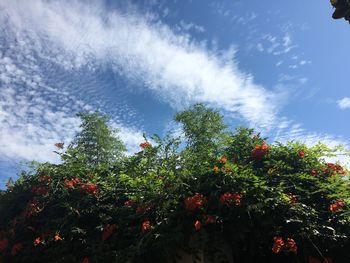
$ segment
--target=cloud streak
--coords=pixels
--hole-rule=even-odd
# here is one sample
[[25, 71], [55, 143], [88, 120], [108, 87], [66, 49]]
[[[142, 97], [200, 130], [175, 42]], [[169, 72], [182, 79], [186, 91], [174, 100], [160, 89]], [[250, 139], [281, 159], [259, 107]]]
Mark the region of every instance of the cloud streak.
[[90, 5], [75, 1], [49, 1], [2, 1], [2, 9], [8, 13], [11, 26], [17, 33], [24, 34], [28, 32], [34, 37], [33, 41], [43, 54], [47, 53], [43, 45], [49, 45], [51, 54], [56, 53], [61, 55], [49, 58], [68, 69], [76, 69], [84, 66], [93, 70], [102, 65], [112, 65], [116, 72], [120, 72], [129, 79], [142, 82], [144, 86], [175, 108], [180, 108], [195, 102], [200, 101], [219, 107], [236, 114], [253, 126], [266, 128], [273, 126], [276, 122], [276, 112], [278, 108], [278, 95], [254, 83], [253, 77], [239, 70], [234, 58], [230, 57], [233, 52], [222, 55], [210, 51], [202, 45], [191, 40], [187, 35], [175, 34], [166, 26], [146, 18], [152, 16], [140, 16], [130, 13], [124, 14], [117, 11], [109, 12], [101, 5], [96, 2]]
[[338, 106], [339, 108], [345, 110], [343, 109], [347, 109], [350, 108], [350, 98], [346, 97], [345, 97], [342, 99], [337, 101]]

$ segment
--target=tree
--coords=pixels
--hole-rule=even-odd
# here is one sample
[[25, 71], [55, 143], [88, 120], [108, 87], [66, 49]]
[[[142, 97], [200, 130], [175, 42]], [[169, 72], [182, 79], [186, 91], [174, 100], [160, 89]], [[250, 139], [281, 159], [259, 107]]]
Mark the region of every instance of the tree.
[[80, 117], [82, 122], [80, 126], [81, 130], [77, 134], [71, 143], [68, 147], [66, 154], [63, 155], [66, 162], [83, 163], [88, 167], [95, 168], [101, 165], [110, 165], [120, 160], [125, 150], [125, 147], [117, 135], [117, 130], [111, 129], [108, 125], [109, 118], [99, 113], [91, 113], [83, 112], [76, 115]]
[[187, 144], [184, 152], [184, 156], [190, 170], [195, 170], [199, 173], [198, 169], [207, 169], [212, 166], [218, 155], [222, 152], [224, 139], [227, 134], [225, 130], [227, 126], [223, 123], [223, 116], [217, 111], [202, 104], [196, 104], [187, 110], [185, 110], [176, 114], [175, 119], [177, 122], [181, 123]]

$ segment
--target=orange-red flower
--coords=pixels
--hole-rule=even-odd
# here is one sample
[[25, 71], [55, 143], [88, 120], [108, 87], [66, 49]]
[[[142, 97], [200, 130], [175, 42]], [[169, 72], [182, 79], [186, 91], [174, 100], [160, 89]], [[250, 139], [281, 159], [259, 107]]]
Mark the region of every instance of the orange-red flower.
[[4, 238], [0, 239], [0, 252], [2, 252], [6, 250], [8, 246], [9, 242], [7, 238]]
[[35, 247], [36, 246], [41, 245], [43, 242], [41, 238], [39, 237], [37, 237], [34, 241], [33, 243]]
[[107, 224], [104, 229], [102, 235], [102, 240], [104, 241], [108, 239], [117, 229], [117, 225], [115, 224]]
[[144, 142], [139, 145], [141, 148], [143, 150], [152, 146], [151, 145], [150, 143], [146, 141], [147, 142]]
[[305, 153], [304, 150], [299, 150], [298, 152], [298, 156], [301, 158], [305, 157]]
[[202, 225], [201, 221], [197, 220], [196, 222], [195, 220], [194, 226], [197, 231], [199, 231], [200, 230]]
[[296, 243], [293, 239], [289, 238], [287, 238], [286, 249], [290, 252], [297, 253], [297, 247]]
[[284, 245], [284, 243], [283, 238], [279, 236], [276, 236], [273, 238], [274, 242], [272, 249], [272, 252], [277, 254], [278, 253], [281, 251]]
[[62, 241], [63, 240], [59, 234], [60, 233], [56, 233], [54, 237], [54, 241]]
[[287, 194], [289, 198], [292, 205], [294, 205], [298, 203], [298, 201], [296, 197], [296, 196], [291, 193], [289, 193]]
[[148, 220], [147, 220], [143, 222], [141, 226], [141, 229], [143, 233], [151, 229], [152, 226], [150, 221]]
[[190, 211], [194, 211], [202, 207], [207, 201], [207, 200], [202, 194], [196, 193], [195, 195], [191, 197], [187, 197], [184, 201], [186, 209], [186, 210]]
[[87, 257], [85, 257], [82, 262], [83, 263], [89, 263], [89, 258]]
[[267, 154], [270, 148], [270, 146], [265, 142], [261, 143], [263, 144], [257, 145], [256, 145], [254, 149], [252, 151], [252, 157], [257, 158], [261, 158]]
[[82, 184], [81, 185], [81, 190], [82, 190], [90, 194], [96, 194], [98, 189], [97, 185], [92, 183], [84, 183]]
[[331, 173], [332, 176], [335, 176], [336, 174], [347, 175], [347, 170], [343, 169], [344, 168], [340, 165], [332, 163], [327, 163], [326, 165], [327, 167], [322, 170], [326, 173]]
[[228, 158], [226, 156], [222, 156], [219, 161], [219, 162], [223, 164], [227, 162]]
[[274, 242], [272, 249], [273, 253], [280, 253], [282, 250], [286, 252], [290, 252], [297, 253], [297, 246], [295, 241], [291, 238], [287, 238], [286, 243], [281, 236], [276, 236], [273, 238]]
[[236, 205], [236, 206], [240, 205], [241, 201], [241, 194], [239, 193], [226, 192], [221, 195], [219, 200], [222, 205], [231, 206]]
[[219, 171], [219, 167], [218, 166], [214, 166], [213, 170], [215, 171], [213, 172], [218, 172]]
[[18, 252], [19, 252], [23, 249], [23, 245], [21, 243], [17, 243], [13, 245], [11, 251], [11, 255], [14, 256], [18, 254]]
[[76, 178], [71, 180], [65, 179], [64, 182], [64, 186], [67, 188], [73, 188], [77, 185], [81, 183], [79, 178]]
[[311, 175], [313, 176], [317, 176], [317, 170], [316, 169], [312, 169], [310, 172]]
[[330, 205], [329, 208], [330, 211], [335, 212], [339, 211], [345, 204], [343, 200], [337, 200], [337, 201]]

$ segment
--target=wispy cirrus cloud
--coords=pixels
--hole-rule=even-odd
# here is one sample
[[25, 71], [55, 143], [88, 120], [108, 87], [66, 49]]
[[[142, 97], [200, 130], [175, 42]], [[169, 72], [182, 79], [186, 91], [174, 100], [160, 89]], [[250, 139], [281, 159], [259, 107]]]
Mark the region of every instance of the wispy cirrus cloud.
[[[96, 109], [103, 111], [103, 103], [96, 100], [98, 91], [90, 92], [90, 84], [100, 87], [102, 83], [88, 76], [95, 70], [93, 61], [85, 65], [87, 72], [71, 70], [74, 67], [79, 68], [80, 58], [75, 56], [71, 56], [59, 47], [51, 44], [42, 33], [24, 25], [27, 20], [23, 21], [17, 17], [15, 10], [21, 1], [17, 1], [13, 7], [4, 2], [0, 3], [1, 8], [0, 13], [1, 28], [2, 33], [0, 39], [0, 160], [5, 160], [9, 167], [16, 167], [20, 165], [15, 161], [28, 160], [59, 162], [59, 158], [54, 152], [54, 143], [62, 141], [68, 144], [79, 129], [80, 121], [75, 115], [79, 111]], [[117, 121], [116, 125], [120, 130], [120, 135], [126, 144], [129, 151], [137, 151], [137, 140], [142, 141], [142, 133], [132, 126], [122, 125], [118, 122], [118, 116], [113, 117]], [[85, 98], [76, 96], [84, 89]], [[0, 172], [0, 176], [7, 176], [5, 172]], [[80, 79], [87, 79], [85, 83]], [[122, 105], [123, 111], [127, 107]], [[133, 114], [130, 110], [127, 114]]]
[[186, 35], [176, 34], [167, 26], [137, 15], [106, 11], [104, 7], [96, 2], [89, 4], [78, 2], [56, 1], [4, 1], [2, 6], [9, 15], [9, 22], [11, 26], [20, 35], [30, 31], [38, 48], [43, 49], [42, 44], [49, 45], [51, 53], [57, 52], [60, 56], [49, 58], [69, 69], [74, 69], [84, 66], [93, 69], [107, 63], [131, 80], [142, 81], [145, 87], [175, 108], [179, 108], [197, 101], [202, 101], [235, 113], [252, 125], [266, 128], [274, 125], [279, 105], [278, 95], [255, 83], [253, 76], [243, 72], [238, 68], [234, 58], [212, 52], [199, 43], [194, 42]]
[[[150, 14], [146, 13], [142, 15], [137, 11], [108, 10], [101, 1], [89, 1], [2, 0], [0, 4], [1, 53], [2, 65], [0, 69], [0, 87], [2, 92], [0, 96], [0, 153], [11, 158], [36, 158], [42, 160], [50, 160], [52, 152], [50, 147], [59, 140], [70, 141], [80, 122], [74, 117], [74, 112], [95, 107], [103, 110], [104, 105], [94, 98], [102, 83], [89, 77], [102, 69], [109, 69], [127, 79], [130, 83], [134, 83], [172, 107], [178, 109], [200, 101], [219, 108], [239, 118], [251, 126], [266, 130], [281, 129], [281, 135], [293, 124], [279, 115], [279, 109], [286, 93], [278, 93], [256, 83], [253, 76], [239, 69], [235, 55], [235, 48], [221, 52], [210, 50], [203, 44], [195, 41], [186, 33], [177, 33]], [[278, 40], [270, 36], [265, 39], [268, 45], [260, 47], [275, 55], [288, 53], [295, 47], [290, 36], [286, 34]], [[136, 151], [143, 134], [131, 125], [123, 126], [117, 123], [122, 137], [131, 151]], [[190, 24], [183, 24], [190, 29], [203, 30]], [[128, 106], [121, 102], [120, 110]], [[124, 114], [117, 111], [115, 117], [118, 121], [118, 114]], [[91, 83], [81, 82], [85, 78]], [[89, 94], [84, 97], [78, 94]]]

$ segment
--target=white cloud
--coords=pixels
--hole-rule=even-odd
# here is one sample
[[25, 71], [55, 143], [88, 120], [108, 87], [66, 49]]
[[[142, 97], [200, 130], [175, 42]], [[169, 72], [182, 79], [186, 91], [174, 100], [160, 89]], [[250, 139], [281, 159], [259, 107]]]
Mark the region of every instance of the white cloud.
[[337, 101], [338, 107], [341, 109], [346, 109], [350, 108], [350, 98], [346, 97], [345, 97], [342, 99]]
[[[269, 34], [265, 34], [262, 38], [262, 39], [265, 43], [264, 44], [265, 48], [264, 50], [269, 54], [271, 54], [276, 56], [283, 55], [288, 53], [297, 47], [297, 45], [293, 44], [292, 36], [288, 33], [286, 33], [282, 36], [276, 36]], [[262, 51], [260, 47], [262, 46], [262, 43], [258, 44], [257, 49], [260, 51]]]
[[127, 149], [127, 154], [132, 154], [141, 150], [139, 146], [144, 140], [143, 134], [142, 132], [131, 127], [126, 127], [116, 124], [113, 126], [119, 130], [118, 134], [124, 143]]
[[10, 26], [20, 36], [29, 32], [33, 39], [36, 48], [46, 54], [45, 45], [49, 46], [51, 54], [56, 52], [60, 56], [48, 57], [69, 69], [89, 66], [92, 70], [107, 63], [114, 65], [115, 70], [134, 80], [141, 81], [145, 86], [171, 105], [177, 108], [185, 106], [197, 101], [202, 101], [238, 114], [252, 125], [266, 128], [275, 125], [279, 101], [278, 96], [261, 86], [255, 84], [253, 77], [239, 70], [234, 59], [230, 61], [223, 61], [221, 56], [208, 50], [200, 44], [193, 41], [186, 35], [177, 35], [168, 28], [160, 23], [155, 23], [139, 16], [130, 14], [122, 14], [117, 11], [107, 12], [100, 4], [82, 4], [76, 1], [9, 1], [3, 1], [0, 5], [9, 15]]
[[259, 52], [263, 52], [264, 50], [264, 48], [262, 44], [260, 43], [257, 44], [257, 49]]
[[183, 20], [181, 20], [180, 23], [181, 28], [182, 28], [186, 31], [188, 31], [193, 30], [198, 32], [201, 33], [205, 32], [205, 28], [202, 26], [192, 23], [187, 23]]
[[[92, 105], [84, 101], [79, 101], [64, 87], [71, 84], [65, 79], [81, 70], [91, 72], [107, 66], [136, 83], [141, 83], [149, 90], [176, 109], [200, 101], [222, 109], [244, 120], [250, 125], [258, 128], [287, 130], [292, 123], [278, 116], [278, 110], [284, 95], [274, 93], [255, 83], [253, 76], [242, 72], [238, 67], [234, 57], [235, 49], [224, 52], [209, 51], [204, 44], [195, 42], [186, 34], [177, 34], [164, 24], [152, 20], [152, 15], [133, 13], [122, 13], [117, 10], [109, 11], [99, 2], [26, 0], [1, 0], [0, 5], [0, 27], [3, 33], [0, 37], [6, 40], [10, 54], [5, 55], [0, 53], [0, 125], [0, 153], [5, 156], [16, 158], [36, 159], [41, 161], [54, 160], [51, 148], [54, 143], [61, 140], [70, 141], [80, 122], [71, 114], [82, 109], [91, 109]], [[276, 55], [289, 53], [294, 47], [290, 35], [286, 34], [281, 38], [266, 36], [263, 48], [269, 53]], [[126, 143], [130, 152], [137, 151], [143, 133], [133, 128], [120, 126], [121, 137]], [[300, 127], [294, 126], [290, 136], [297, 138], [302, 131]], [[84, 94], [86, 86], [78, 90]]]

